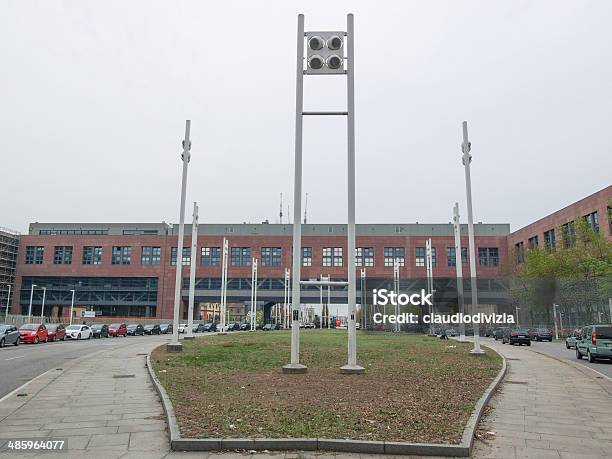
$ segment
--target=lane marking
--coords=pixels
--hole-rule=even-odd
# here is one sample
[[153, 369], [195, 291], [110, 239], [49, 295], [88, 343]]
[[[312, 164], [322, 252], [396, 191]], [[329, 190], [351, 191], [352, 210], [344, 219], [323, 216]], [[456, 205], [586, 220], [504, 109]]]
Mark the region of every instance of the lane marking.
[[13, 360], [16, 359], [23, 358], [26, 356], [22, 355], [20, 356], [18, 356], [5, 359], [5, 361]]

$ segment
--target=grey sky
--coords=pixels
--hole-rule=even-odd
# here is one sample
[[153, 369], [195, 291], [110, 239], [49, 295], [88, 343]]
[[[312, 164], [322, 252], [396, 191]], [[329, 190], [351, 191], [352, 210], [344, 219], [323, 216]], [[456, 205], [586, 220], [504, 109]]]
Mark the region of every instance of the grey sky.
[[[25, 232], [29, 221], [177, 221], [180, 184], [180, 145], [186, 117], [192, 119], [193, 154], [189, 173], [188, 202], [200, 201], [200, 222], [277, 221], [280, 191], [288, 205], [292, 201], [295, 85], [295, 44], [297, 13], [306, 14], [306, 29], [345, 29], [346, 13], [355, 13], [357, 168], [357, 222], [450, 222], [453, 202], [458, 200], [465, 218], [465, 188], [460, 158], [461, 120], [469, 120], [474, 160], [472, 170], [475, 220], [510, 223], [514, 229], [612, 183], [612, 62], [610, 58], [612, 1], [388, 1], [96, 1], [43, 1], [3, 0], [0, 4], [0, 107], [1, 203], [0, 224]], [[346, 222], [346, 137], [345, 120], [306, 119], [304, 135], [304, 190], [309, 193], [309, 222]], [[344, 77], [314, 77], [306, 80], [305, 109], [340, 109], [345, 103]]]

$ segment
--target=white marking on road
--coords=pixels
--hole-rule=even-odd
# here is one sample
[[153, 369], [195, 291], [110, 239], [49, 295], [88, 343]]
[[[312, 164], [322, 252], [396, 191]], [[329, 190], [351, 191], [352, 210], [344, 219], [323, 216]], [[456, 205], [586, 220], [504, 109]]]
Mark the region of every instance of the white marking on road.
[[22, 355], [20, 356], [18, 356], [5, 359], [5, 361], [13, 360], [16, 359], [23, 358], [26, 356]]

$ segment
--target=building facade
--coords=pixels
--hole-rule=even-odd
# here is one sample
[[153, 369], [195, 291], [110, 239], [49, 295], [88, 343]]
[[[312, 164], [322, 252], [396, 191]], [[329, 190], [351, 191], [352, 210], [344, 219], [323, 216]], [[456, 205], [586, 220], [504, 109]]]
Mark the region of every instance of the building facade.
[[[184, 254], [177, 254], [178, 227], [162, 223], [146, 224], [70, 224], [32, 223], [28, 235], [22, 235], [18, 263], [14, 312], [28, 314], [31, 305], [33, 315], [67, 317], [75, 289], [75, 310], [88, 309], [103, 317], [146, 317], [164, 320], [172, 317], [176, 263], [183, 263], [182, 317], [185, 317], [191, 256], [196, 256], [196, 319], [210, 317], [220, 299], [222, 246], [224, 237], [229, 241], [228, 302], [243, 305], [250, 300], [252, 258], [258, 258], [258, 300], [265, 306], [282, 303], [284, 298], [285, 268], [292, 268], [292, 224], [199, 224], [196, 254], [191, 253], [191, 226], [185, 224]], [[401, 290], [418, 291], [426, 285], [425, 242], [431, 237], [434, 250], [434, 282], [437, 304], [450, 310], [456, 308], [455, 262], [453, 225], [449, 224], [373, 224], [357, 226], [357, 247], [356, 252], [357, 280], [365, 269], [365, 283], [358, 282], [358, 299], [363, 285], [365, 291], [383, 287], [392, 288], [393, 260], [398, 258], [400, 265]], [[337, 280], [347, 280], [347, 225], [305, 224], [302, 229], [302, 279], [317, 279], [322, 275]], [[498, 308], [507, 304], [507, 293], [499, 274], [499, 266], [506, 256], [509, 224], [475, 224], [476, 255], [480, 303]], [[302, 303], [319, 303], [320, 288], [303, 286]], [[467, 225], [462, 225], [462, 260], [465, 273], [469, 272]], [[331, 303], [347, 303], [347, 287], [334, 287], [330, 293]], [[42, 311], [43, 290], [41, 286], [46, 288], [44, 311]]]
[[19, 233], [9, 229], [0, 227], [0, 313], [4, 313], [7, 307], [12, 301], [15, 296], [15, 280], [19, 243]]

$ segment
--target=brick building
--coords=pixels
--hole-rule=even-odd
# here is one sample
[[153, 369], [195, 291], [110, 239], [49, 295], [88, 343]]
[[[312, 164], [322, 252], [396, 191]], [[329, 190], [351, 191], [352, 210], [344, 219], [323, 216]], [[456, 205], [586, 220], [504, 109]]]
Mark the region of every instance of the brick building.
[[[87, 308], [103, 316], [131, 316], [170, 319], [172, 315], [176, 269], [178, 227], [163, 223], [147, 224], [72, 224], [32, 223], [28, 235], [23, 235], [18, 260], [16, 299], [13, 309], [15, 313], [27, 313], [31, 298], [33, 314], [41, 314], [42, 287], [46, 287], [45, 315], [67, 316], [74, 288], [76, 310]], [[284, 302], [284, 270], [292, 265], [292, 224], [200, 224], [196, 257], [196, 318], [209, 316], [220, 297], [222, 241], [227, 237], [230, 248], [228, 275], [228, 302], [239, 304], [251, 300], [251, 258], [258, 258], [258, 297], [267, 312], [272, 304]], [[434, 273], [437, 304], [450, 309], [456, 307], [454, 238], [452, 224], [374, 224], [357, 226], [357, 270], [366, 269], [366, 290], [383, 286], [392, 288], [393, 258], [400, 258], [402, 290], [419, 290], [425, 287], [425, 240], [430, 237], [435, 251]], [[330, 275], [333, 280], [346, 280], [347, 248], [346, 225], [306, 224], [302, 230], [302, 280]], [[498, 265], [507, 255], [508, 224], [475, 224], [480, 297], [480, 303], [502, 307], [506, 302], [506, 294], [498, 275]], [[183, 264], [183, 318], [187, 303], [191, 237], [191, 226], [186, 224], [184, 253], [178, 258]], [[303, 287], [303, 303], [319, 303], [318, 287]], [[332, 303], [347, 303], [346, 287], [335, 287], [331, 293]], [[467, 241], [467, 225], [462, 225], [462, 245], [464, 272], [468, 272]]]

